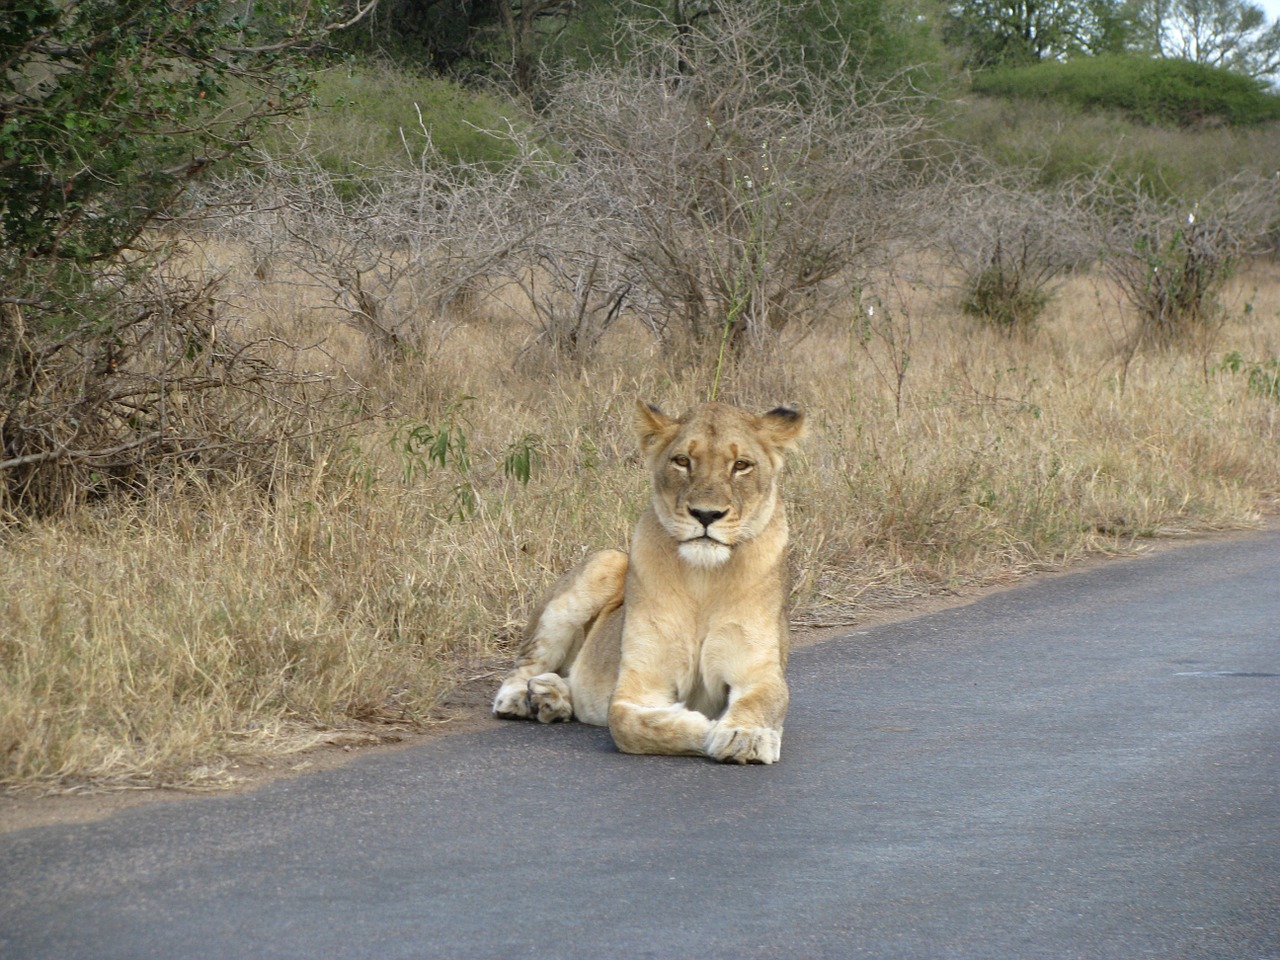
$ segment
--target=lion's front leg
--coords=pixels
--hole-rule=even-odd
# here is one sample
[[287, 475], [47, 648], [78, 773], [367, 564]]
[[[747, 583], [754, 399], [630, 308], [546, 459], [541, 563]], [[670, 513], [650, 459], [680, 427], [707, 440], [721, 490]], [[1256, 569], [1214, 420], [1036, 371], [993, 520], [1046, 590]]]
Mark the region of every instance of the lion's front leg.
[[707, 740], [712, 728], [712, 721], [703, 714], [686, 708], [683, 704], [640, 703], [615, 695], [609, 709], [608, 719], [610, 732], [619, 750], [626, 753], [668, 755], [701, 755], [705, 753]]
[[654, 616], [649, 610], [629, 608], [626, 630], [621, 645], [621, 661], [608, 712], [608, 726], [618, 749], [625, 753], [668, 755], [703, 755], [712, 724], [709, 717], [676, 701], [679, 691], [689, 691], [693, 686], [696, 658], [691, 649], [693, 634], [693, 624]]
[[627, 564], [627, 555], [617, 550], [604, 550], [591, 555], [557, 582], [528, 625], [515, 668], [504, 680], [493, 702], [493, 714], [508, 719], [534, 719], [546, 722], [569, 719], [574, 715], [569, 687], [553, 674], [568, 675], [588, 633], [597, 619], [608, 614], [622, 602]]
[[751, 684], [737, 687], [730, 686], [728, 705], [723, 715], [713, 723], [706, 741], [706, 755], [723, 762], [772, 764], [780, 759], [783, 724], [789, 700], [789, 694], [781, 669], [766, 671]]

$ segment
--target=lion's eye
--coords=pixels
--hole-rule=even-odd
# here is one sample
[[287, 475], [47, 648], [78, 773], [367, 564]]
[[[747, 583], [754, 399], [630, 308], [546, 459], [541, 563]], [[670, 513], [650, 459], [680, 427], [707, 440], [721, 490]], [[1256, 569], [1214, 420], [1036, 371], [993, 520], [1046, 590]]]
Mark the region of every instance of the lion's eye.
[[672, 458], [672, 463], [680, 469], [688, 469], [691, 461], [688, 456], [682, 455], [678, 455]]
[[752, 468], [753, 464], [751, 462], [741, 459], [734, 461], [733, 468], [734, 473], [744, 473], [748, 471]]

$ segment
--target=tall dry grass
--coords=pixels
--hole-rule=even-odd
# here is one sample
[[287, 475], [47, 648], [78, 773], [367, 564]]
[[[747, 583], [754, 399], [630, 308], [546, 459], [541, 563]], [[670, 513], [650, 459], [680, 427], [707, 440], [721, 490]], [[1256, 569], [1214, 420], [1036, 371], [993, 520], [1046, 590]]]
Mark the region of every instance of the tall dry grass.
[[[242, 760], [292, 750], [344, 733], [426, 723], [447, 685], [503, 653], [536, 595], [590, 548], [624, 544], [645, 498], [645, 482], [629, 427], [634, 397], [679, 410], [701, 401], [715, 378], [715, 358], [659, 350], [642, 330], [617, 326], [588, 367], [566, 364], [538, 343], [519, 303], [490, 296], [444, 327], [430, 325], [407, 357], [390, 362], [291, 279], [255, 280], [241, 251], [210, 243], [204, 254], [231, 274], [248, 326], [308, 345], [297, 360], [362, 384], [380, 415], [315, 448], [307, 474], [278, 489], [177, 487], [164, 500], [104, 502], [73, 517], [0, 531], [0, 782], [12, 788], [218, 783]], [[795, 618], [802, 623], [854, 623], [869, 611], [968, 583], [1005, 581], [1094, 552], [1129, 551], [1136, 538], [1251, 525], [1280, 492], [1280, 402], [1250, 389], [1246, 375], [1216, 363], [1229, 350], [1259, 362], [1280, 356], [1280, 270], [1262, 263], [1236, 281], [1230, 319], [1209, 346], [1130, 356], [1126, 318], [1112, 293], [1096, 278], [1076, 277], [1061, 291], [1035, 338], [1011, 339], [964, 319], [938, 276], [886, 286], [869, 317], [864, 300], [821, 328], [746, 355], [719, 371], [721, 398], [759, 409], [788, 400], [808, 410], [812, 432], [785, 485], [792, 511]], [[467, 440], [468, 465], [431, 463], [409, 440], [417, 427], [435, 435], [448, 418]], [[501, 468], [511, 441], [530, 437], [537, 452], [527, 486]], [[474, 513], [459, 517], [459, 488], [474, 496]]]

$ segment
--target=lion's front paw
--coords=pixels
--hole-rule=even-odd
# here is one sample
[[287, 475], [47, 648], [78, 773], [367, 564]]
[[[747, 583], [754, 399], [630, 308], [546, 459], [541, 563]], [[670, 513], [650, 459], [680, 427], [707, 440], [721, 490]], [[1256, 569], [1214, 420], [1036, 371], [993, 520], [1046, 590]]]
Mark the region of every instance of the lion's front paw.
[[780, 759], [781, 731], [765, 727], [753, 728], [736, 726], [719, 721], [713, 725], [706, 742], [706, 754], [714, 759], [724, 762], [772, 764]]
[[523, 679], [512, 679], [503, 683], [496, 696], [493, 704], [492, 711], [496, 716], [506, 719], [530, 719], [529, 691], [527, 681]]
[[573, 715], [570, 690], [564, 678], [554, 673], [546, 673], [528, 680], [528, 701], [531, 715], [544, 724], [571, 720]]

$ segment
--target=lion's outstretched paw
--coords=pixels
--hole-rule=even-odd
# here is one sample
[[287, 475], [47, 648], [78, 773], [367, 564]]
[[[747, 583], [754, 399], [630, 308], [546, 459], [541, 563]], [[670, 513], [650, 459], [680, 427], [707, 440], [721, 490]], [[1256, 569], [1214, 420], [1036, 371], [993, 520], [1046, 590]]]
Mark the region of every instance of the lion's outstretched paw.
[[527, 681], [521, 678], [506, 681], [500, 688], [493, 703], [492, 711], [496, 716], [506, 719], [530, 719], [529, 693]]
[[573, 716], [570, 688], [564, 678], [554, 673], [546, 673], [528, 680], [527, 695], [531, 716], [543, 723], [551, 723], [570, 720]]
[[714, 759], [724, 762], [771, 764], [779, 761], [781, 745], [781, 730], [764, 727], [743, 727], [727, 724], [721, 721], [714, 724], [706, 740], [706, 754]]

